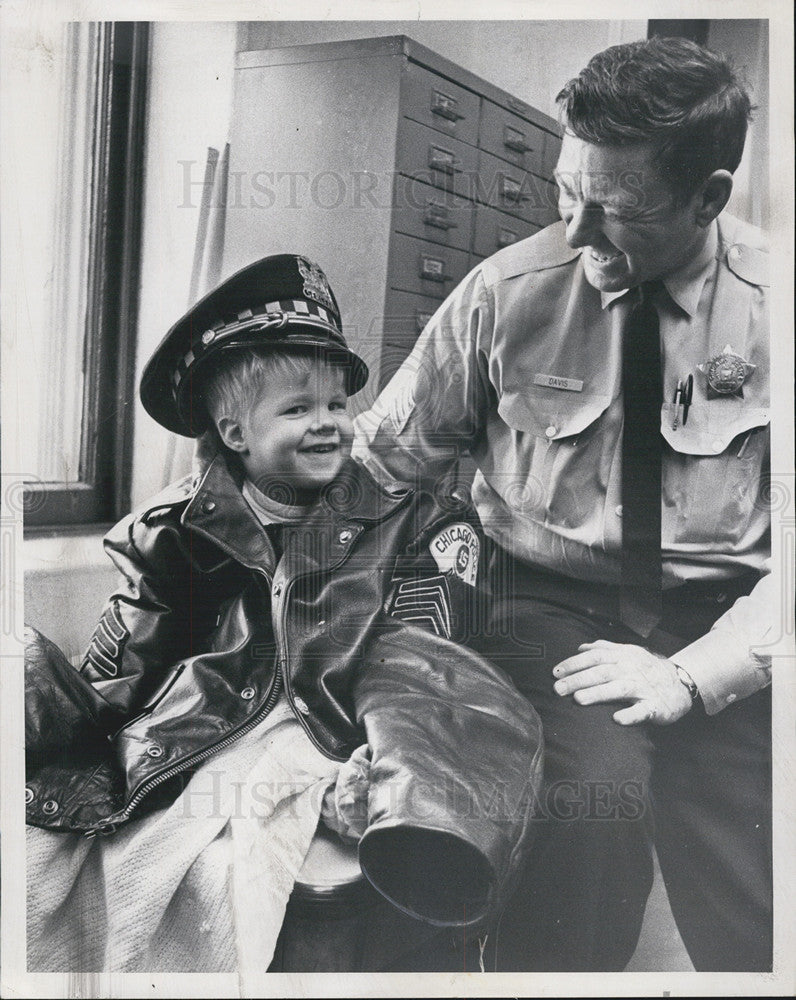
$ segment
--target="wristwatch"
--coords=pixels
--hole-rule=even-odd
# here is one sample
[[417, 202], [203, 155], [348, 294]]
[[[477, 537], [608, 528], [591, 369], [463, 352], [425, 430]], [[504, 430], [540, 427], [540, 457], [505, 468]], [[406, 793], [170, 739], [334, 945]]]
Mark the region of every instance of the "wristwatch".
[[701, 701], [699, 690], [695, 682], [689, 673], [681, 666], [675, 664], [675, 669], [678, 679], [687, 689], [691, 697], [692, 706], [696, 703]]

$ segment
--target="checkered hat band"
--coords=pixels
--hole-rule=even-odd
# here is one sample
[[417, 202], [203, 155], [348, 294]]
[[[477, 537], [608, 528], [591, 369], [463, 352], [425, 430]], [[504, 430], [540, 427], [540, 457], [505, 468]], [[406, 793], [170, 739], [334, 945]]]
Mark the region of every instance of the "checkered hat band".
[[[270, 330], [282, 328], [292, 321], [299, 321], [306, 326], [317, 326], [329, 334], [329, 328], [337, 326], [335, 320], [324, 307], [304, 300], [286, 300], [266, 303], [261, 313], [248, 310], [239, 313], [237, 320], [231, 323], [220, 324], [203, 332], [192, 345], [190, 350], [179, 360], [172, 376], [174, 388], [177, 389], [190, 368], [211, 348], [235, 335], [248, 330], [265, 333]], [[343, 346], [342, 334], [339, 345]]]

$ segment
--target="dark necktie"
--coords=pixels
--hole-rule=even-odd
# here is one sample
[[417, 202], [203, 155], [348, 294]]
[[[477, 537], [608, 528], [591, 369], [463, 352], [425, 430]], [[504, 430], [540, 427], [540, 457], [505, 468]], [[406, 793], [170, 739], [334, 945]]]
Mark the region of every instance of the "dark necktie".
[[661, 466], [662, 440], [660, 430], [662, 387], [659, 319], [654, 300], [662, 288], [661, 282], [642, 283], [638, 300], [628, 316], [623, 335], [623, 372], [624, 422], [622, 444], [622, 545], [620, 601], [620, 617], [622, 622], [641, 636], [647, 637], [661, 618]]

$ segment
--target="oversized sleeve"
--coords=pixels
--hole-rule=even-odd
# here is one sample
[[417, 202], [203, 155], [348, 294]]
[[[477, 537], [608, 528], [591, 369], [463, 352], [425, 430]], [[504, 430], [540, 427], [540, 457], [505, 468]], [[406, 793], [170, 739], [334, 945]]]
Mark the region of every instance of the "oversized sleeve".
[[480, 520], [465, 488], [455, 487], [449, 491], [442, 482], [435, 494], [424, 490], [417, 505], [418, 517], [415, 534], [395, 559], [385, 609], [392, 618], [424, 629], [446, 639], [465, 644], [479, 635], [485, 616], [485, 590], [483, 584], [485, 573], [484, 535]]
[[481, 271], [477, 268], [466, 277], [435, 312], [406, 360], [371, 407], [355, 420], [355, 442], [353, 454], [379, 480], [390, 476], [405, 482], [435, 483], [463, 454], [468, 452], [483, 431], [489, 400], [488, 364], [495, 310]]
[[172, 664], [195, 649], [197, 628], [202, 621], [205, 590], [192, 572], [190, 542], [178, 525], [178, 514], [173, 510], [151, 520], [132, 516], [122, 521], [105, 538], [105, 549], [122, 576], [123, 585], [110, 597], [90, 642], [81, 666], [81, 675], [94, 684], [103, 697], [121, 713], [135, 711], [159, 683]]
[[75, 670], [56, 645], [32, 629], [27, 632], [25, 654], [26, 694], [26, 746], [29, 762], [103, 745], [109, 736], [143, 706], [177, 659], [190, 651], [195, 635], [201, 601], [191, 601], [191, 572], [184, 541], [172, 523], [153, 527], [131, 514], [114, 527], [105, 538], [105, 548], [121, 575], [123, 583], [110, 597], [91, 638], [80, 668]]
[[362, 869], [377, 889], [406, 913], [437, 925], [472, 925], [486, 920], [499, 910], [528, 852], [542, 775], [542, 731], [537, 713], [502, 672], [464, 644], [480, 624], [482, 536], [477, 516], [464, 492], [430, 501], [427, 494], [417, 502], [419, 529], [396, 558], [393, 586], [386, 603], [386, 624], [373, 631], [352, 691], [357, 721], [365, 730], [370, 755], [366, 829], [358, 847]]
[[408, 624], [380, 634], [368, 649], [368, 661], [357, 677], [354, 693], [358, 721], [364, 726], [371, 755], [367, 826], [359, 846], [360, 863], [369, 880], [388, 899], [406, 913], [436, 925], [471, 925], [484, 920], [500, 910], [526, 857], [537, 810], [543, 759], [541, 723], [534, 709], [501, 672], [476, 653]]

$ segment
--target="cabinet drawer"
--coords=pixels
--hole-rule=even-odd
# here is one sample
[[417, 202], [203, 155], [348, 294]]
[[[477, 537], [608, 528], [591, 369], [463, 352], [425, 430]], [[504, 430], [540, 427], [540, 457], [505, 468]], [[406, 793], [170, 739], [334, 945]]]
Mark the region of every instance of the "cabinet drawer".
[[489, 206], [477, 205], [475, 215], [475, 233], [473, 247], [473, 253], [477, 256], [483, 258], [490, 256], [504, 247], [517, 242], [540, 230], [540, 226], [518, 217], [507, 214]]
[[400, 121], [398, 132], [396, 164], [397, 172], [447, 191], [451, 191], [462, 197], [472, 197], [472, 189], [477, 170], [478, 154], [475, 148], [449, 136], [443, 136], [426, 126], [405, 118]]
[[545, 131], [513, 113], [484, 98], [483, 104], [479, 142], [480, 148], [501, 158], [516, 166], [543, 175]]
[[402, 80], [401, 101], [401, 112], [409, 118], [426, 125], [435, 130], [460, 139], [472, 145], [477, 145], [480, 105], [479, 96], [410, 61], [405, 67]]
[[469, 270], [469, 255], [464, 251], [442, 246], [399, 233], [394, 233], [392, 238], [388, 282], [392, 288], [415, 293], [437, 299], [444, 299]]
[[539, 226], [545, 226], [557, 218], [556, 186], [530, 172], [514, 166], [482, 150], [479, 161], [480, 165], [476, 195], [478, 201], [524, 219]]
[[396, 180], [393, 219], [393, 224], [396, 231], [443, 245], [469, 251], [473, 222], [473, 203], [456, 195], [442, 191], [409, 177], [399, 176]]

